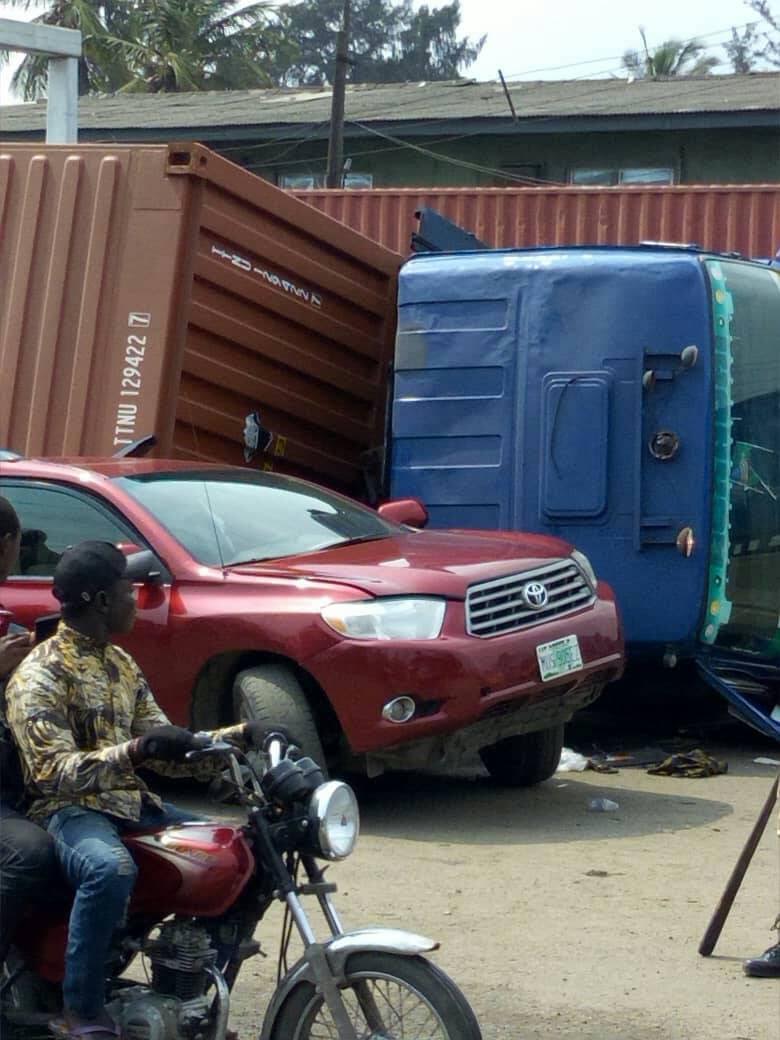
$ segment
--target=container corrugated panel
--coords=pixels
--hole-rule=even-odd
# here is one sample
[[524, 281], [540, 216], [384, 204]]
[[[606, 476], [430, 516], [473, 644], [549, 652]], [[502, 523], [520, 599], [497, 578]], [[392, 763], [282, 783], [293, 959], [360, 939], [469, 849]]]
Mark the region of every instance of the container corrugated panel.
[[394, 339], [396, 282], [400, 257], [200, 146], [19, 146], [0, 147], [0, 445], [28, 454], [108, 454], [149, 432], [158, 435], [157, 454], [233, 463], [242, 463], [244, 417], [255, 410], [273, 439], [252, 465], [298, 473], [348, 491], [361, 487], [361, 454], [383, 442], [388, 368]]
[[712, 185], [615, 188], [525, 188], [322, 190], [295, 193], [298, 197], [394, 251], [408, 254], [411, 232], [416, 228], [415, 211], [422, 206], [429, 206], [496, 248], [606, 244], [635, 245], [644, 240], [694, 243], [706, 249], [759, 258], [773, 257], [780, 246], [780, 184], [762, 185]]

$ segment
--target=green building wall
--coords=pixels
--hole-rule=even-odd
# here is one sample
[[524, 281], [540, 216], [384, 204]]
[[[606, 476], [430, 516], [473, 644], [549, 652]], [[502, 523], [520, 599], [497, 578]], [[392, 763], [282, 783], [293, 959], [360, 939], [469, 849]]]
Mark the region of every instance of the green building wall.
[[[409, 139], [410, 148], [379, 140], [346, 136], [344, 152], [353, 173], [372, 175], [374, 187], [401, 187], [508, 186], [514, 181], [501, 174], [537, 176], [540, 180], [568, 184], [573, 168], [613, 168], [660, 167], [673, 169], [675, 183], [756, 183], [780, 181], [780, 127], [654, 131], [621, 131], [554, 134], [480, 134], [466, 129], [454, 140], [438, 137]], [[322, 177], [326, 168], [326, 142], [304, 142], [292, 149], [289, 140], [277, 145], [212, 145], [235, 161], [278, 183], [284, 174]]]

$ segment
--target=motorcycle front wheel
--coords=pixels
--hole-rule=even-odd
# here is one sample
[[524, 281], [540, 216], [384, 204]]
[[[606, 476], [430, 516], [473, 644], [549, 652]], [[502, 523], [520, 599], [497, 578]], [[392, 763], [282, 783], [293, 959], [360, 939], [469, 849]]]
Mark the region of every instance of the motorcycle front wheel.
[[[458, 988], [446, 974], [425, 959], [378, 952], [365, 952], [350, 956], [346, 971], [347, 986], [341, 990], [342, 998], [359, 1040], [405, 1040], [412, 1037], [416, 1040], [481, 1040], [481, 1033], [472, 1009]], [[322, 998], [311, 983], [304, 983], [294, 989], [281, 1008], [271, 1032], [271, 1040], [340, 1040], [338, 1031]]]

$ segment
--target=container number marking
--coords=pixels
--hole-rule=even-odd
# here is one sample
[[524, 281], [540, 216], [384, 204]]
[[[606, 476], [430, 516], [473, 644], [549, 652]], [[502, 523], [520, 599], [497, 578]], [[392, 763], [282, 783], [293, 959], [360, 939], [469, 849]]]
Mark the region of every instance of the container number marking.
[[[138, 401], [126, 399], [138, 398], [142, 390], [143, 374], [143, 365], [148, 344], [147, 333], [127, 332], [123, 345], [123, 366], [121, 372], [119, 399], [116, 410], [115, 425], [113, 444], [119, 446], [130, 444], [137, 438]], [[127, 329], [147, 328], [151, 327], [151, 313], [131, 311], [128, 315]]]

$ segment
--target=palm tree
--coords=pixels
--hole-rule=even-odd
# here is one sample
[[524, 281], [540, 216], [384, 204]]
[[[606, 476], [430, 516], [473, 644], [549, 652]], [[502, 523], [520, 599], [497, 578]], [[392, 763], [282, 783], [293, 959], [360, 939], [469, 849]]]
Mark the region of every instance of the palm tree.
[[269, 3], [264, 0], [243, 7], [221, 0], [158, 0], [153, 3], [134, 3], [121, 38], [108, 41], [109, 46], [131, 70], [131, 75], [121, 87], [122, 91], [163, 92], [249, 88], [271, 83], [265, 67], [275, 31], [269, 22]]
[[[126, 80], [126, 71], [117, 66], [116, 58], [105, 45], [105, 40], [111, 31], [109, 26], [117, 17], [117, 9], [125, 5], [113, 3], [103, 5], [92, 0], [52, 0], [45, 11], [32, 20], [37, 23], [80, 30], [83, 35], [83, 55], [79, 62], [79, 93], [110, 91]], [[11, 85], [14, 92], [29, 101], [46, 94], [48, 62], [46, 55], [28, 54], [14, 74]], [[10, 0], [11, 4], [28, 9], [34, 4], [35, 0]], [[10, 56], [8, 51], [0, 51], [0, 64], [5, 64]]]
[[[154, 92], [211, 89], [246, 88], [269, 82], [264, 68], [274, 31], [269, 24], [270, 4], [263, 0], [241, 8], [234, 0], [126, 0], [102, 3], [91, 0], [51, 0], [46, 11], [33, 20], [43, 24], [80, 29], [83, 35], [83, 56], [79, 64], [79, 90], [80, 94], [125, 91]], [[48, 62], [44, 56], [28, 55], [14, 75], [11, 87], [27, 101], [46, 94]], [[15, 5], [27, 7], [35, 0], [11, 0]], [[0, 61], [7, 60], [7, 53], [0, 52]]]
[[623, 56], [623, 65], [630, 75], [636, 78], [654, 79], [684, 75], [697, 76], [707, 75], [720, 64], [719, 59], [712, 56], [706, 56], [704, 46], [696, 40], [684, 41], [672, 38], [665, 41], [651, 52], [648, 45], [644, 28], [639, 29], [643, 45], [643, 52], [634, 50], [626, 51]]

